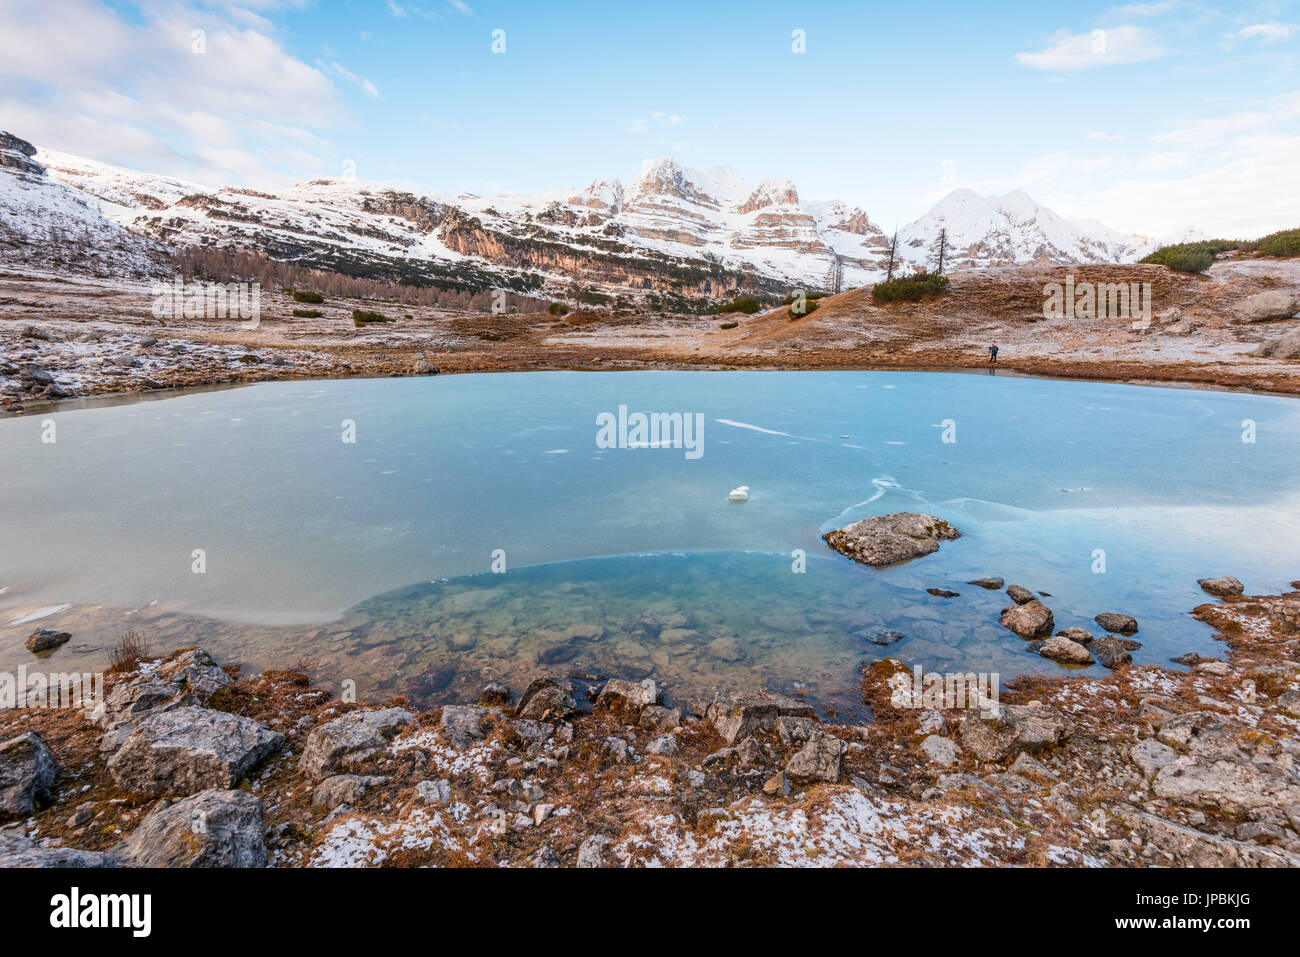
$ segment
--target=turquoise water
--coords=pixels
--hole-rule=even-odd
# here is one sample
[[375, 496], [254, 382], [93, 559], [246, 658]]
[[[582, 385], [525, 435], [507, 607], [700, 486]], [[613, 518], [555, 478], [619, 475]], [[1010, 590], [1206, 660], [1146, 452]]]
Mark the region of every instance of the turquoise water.
[[[736, 680], [797, 689], [829, 702], [851, 693], [856, 662], [889, 653], [939, 668], [1012, 673], [1056, 670], [995, 623], [1006, 596], [961, 584], [985, 574], [1049, 593], [1058, 626], [1088, 625], [1101, 610], [1131, 613], [1141, 622], [1139, 661], [1161, 661], [1186, 651], [1214, 652], [1207, 629], [1187, 615], [1203, 598], [1195, 578], [1235, 573], [1255, 592], [1277, 591], [1300, 574], [1300, 403], [1267, 396], [962, 374], [835, 372], [551, 373], [283, 383], [0, 421], [0, 651], [19, 646], [27, 631], [3, 610], [63, 604], [162, 608], [244, 625], [279, 626], [284, 657], [329, 652], [344, 672], [350, 649], [389, 644], [402, 652], [360, 677], [447, 698], [485, 675], [517, 676], [538, 666], [655, 674], [685, 693]], [[924, 559], [882, 571], [860, 567], [828, 552], [819, 533], [865, 516], [903, 510], [930, 512], [952, 521], [965, 536]], [[598, 448], [597, 416], [620, 408], [703, 416], [701, 455], [679, 448]], [[897, 629], [908, 638], [885, 651], [860, 637], [873, 629]], [[318, 624], [343, 620], [350, 633], [322, 651]], [[726, 493], [750, 485], [750, 501], [732, 505]], [[960, 598], [933, 598], [926, 587], [952, 587]], [[54, 421], [56, 442], [41, 442], [46, 418]]]

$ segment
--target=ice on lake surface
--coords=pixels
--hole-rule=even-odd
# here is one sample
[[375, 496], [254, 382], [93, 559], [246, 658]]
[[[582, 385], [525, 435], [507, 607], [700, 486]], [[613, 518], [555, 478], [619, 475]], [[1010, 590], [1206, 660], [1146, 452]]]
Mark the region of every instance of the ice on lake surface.
[[[87, 629], [61, 656], [91, 663], [132, 620], [156, 623], [159, 644], [191, 636], [217, 655], [269, 668], [309, 654], [324, 674], [433, 701], [470, 697], [488, 677], [518, 681], [540, 669], [656, 676], [683, 699], [719, 687], [768, 687], [806, 693], [824, 705], [852, 704], [858, 661], [890, 654], [938, 670], [1059, 673], [996, 622], [1007, 598], [963, 583], [987, 575], [1049, 593], [1057, 627], [1089, 627], [1098, 611], [1128, 612], [1141, 622], [1139, 663], [1188, 652], [1215, 653], [1208, 629], [1187, 615], [1203, 599], [1196, 578], [1232, 573], [1254, 592], [1275, 592], [1300, 575], [1300, 404], [1280, 397], [967, 374], [835, 372], [551, 372], [272, 384], [0, 421], [0, 651], [15, 664], [27, 659], [17, 610], [74, 603]], [[859, 567], [828, 551], [819, 534], [864, 516], [904, 510], [938, 514], [964, 532], [934, 555], [888, 570]], [[701, 456], [680, 448], [599, 448], [597, 416], [626, 410], [703, 416]], [[895, 629], [907, 637], [886, 650], [864, 636]], [[57, 442], [41, 442], [46, 417], [57, 424]], [[728, 503], [729, 490], [750, 486], [748, 502]], [[930, 597], [929, 586], [957, 590], [959, 598]]]

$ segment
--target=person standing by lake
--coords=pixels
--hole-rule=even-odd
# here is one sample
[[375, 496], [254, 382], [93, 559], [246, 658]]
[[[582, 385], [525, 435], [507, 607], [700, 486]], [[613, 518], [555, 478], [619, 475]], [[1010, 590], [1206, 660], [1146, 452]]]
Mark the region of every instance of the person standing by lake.
[[999, 347], [995, 344], [991, 344], [988, 349], [989, 355], [989, 364], [996, 364]]

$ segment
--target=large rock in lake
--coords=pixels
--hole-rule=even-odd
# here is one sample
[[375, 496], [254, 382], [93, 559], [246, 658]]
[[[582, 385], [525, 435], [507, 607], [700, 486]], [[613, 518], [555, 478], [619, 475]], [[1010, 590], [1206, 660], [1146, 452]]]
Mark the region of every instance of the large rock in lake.
[[34, 733], [28, 732], [0, 743], [0, 815], [26, 815], [31, 813], [37, 805], [50, 799], [53, 794], [53, 785], [59, 769], [42, 740]]
[[822, 536], [831, 548], [858, 562], [876, 567], [893, 565], [930, 554], [938, 550], [940, 541], [959, 539], [960, 533], [945, 520], [924, 514], [903, 512], [868, 518], [829, 532]]
[[185, 795], [211, 788], [228, 789], [284, 744], [285, 738], [249, 718], [196, 706], [187, 706], [148, 715], [132, 731], [108, 763], [108, 770], [114, 781], [125, 790], [147, 795]]
[[263, 828], [263, 807], [261, 799], [244, 791], [210, 789], [152, 811], [114, 853], [124, 861], [136, 867], [235, 868], [265, 867], [268, 860]]
[[998, 622], [1022, 638], [1031, 639], [1050, 634], [1054, 626], [1054, 618], [1052, 612], [1038, 600], [1032, 600], [1023, 604], [1017, 604], [1006, 607], [1002, 612]]

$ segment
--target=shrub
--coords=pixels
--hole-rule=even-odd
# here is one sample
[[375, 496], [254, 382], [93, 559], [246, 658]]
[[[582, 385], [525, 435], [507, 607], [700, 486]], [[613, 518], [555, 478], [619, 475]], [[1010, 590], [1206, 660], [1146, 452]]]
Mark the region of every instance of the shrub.
[[720, 328], [725, 330], [734, 328], [738, 327], [739, 323], [735, 321], [728, 321], [720, 324]]
[[1177, 244], [1161, 247], [1142, 259], [1140, 263], [1149, 264], [1164, 265], [1168, 268], [1188, 272], [1200, 272], [1210, 267], [1218, 253], [1229, 250], [1249, 248], [1252, 244], [1231, 240], [1216, 239], [1189, 243]]
[[552, 315], [560, 316], [567, 313], [567, 308], [559, 302], [553, 302], [548, 306], [547, 311]]
[[395, 321], [391, 318], [379, 313], [359, 310], [354, 310], [352, 314], [355, 326], [359, 328], [371, 323], [389, 323]]
[[1294, 229], [1276, 232], [1263, 237], [1254, 244], [1257, 252], [1262, 255], [1273, 256], [1300, 256], [1300, 229]]
[[803, 318], [817, 309], [819, 303], [814, 299], [809, 298], [804, 304], [802, 312], [796, 312], [795, 304], [790, 306], [789, 313], [790, 322]]
[[948, 277], [923, 271], [914, 274], [896, 277], [876, 284], [872, 290], [873, 300], [877, 302], [918, 301], [927, 295], [936, 295], [945, 292], [949, 285]]
[[139, 663], [149, 657], [149, 646], [147, 642], [140, 634], [133, 630], [129, 630], [120, 637], [118, 643], [109, 651], [109, 672], [118, 673], [132, 669]]
[[324, 297], [319, 293], [308, 291], [295, 290], [292, 294], [293, 300], [300, 303], [319, 304], [324, 301]]
[[[808, 292], [803, 294], [805, 301], [812, 301], [819, 300], [829, 294], [821, 292]], [[795, 301], [796, 296], [792, 294], [783, 298], [783, 304], [789, 305]]]
[[320, 318], [324, 314], [318, 310], [292, 310], [292, 316], [296, 318]]
[[756, 313], [760, 309], [760, 305], [754, 298], [742, 298], [734, 301], [717, 307], [717, 313], [722, 314], [740, 312], [748, 315]]
[[1214, 261], [1214, 254], [1207, 249], [1192, 247], [1169, 249], [1163, 257], [1163, 264], [1168, 269], [1191, 273], [1201, 273], [1208, 269]]

